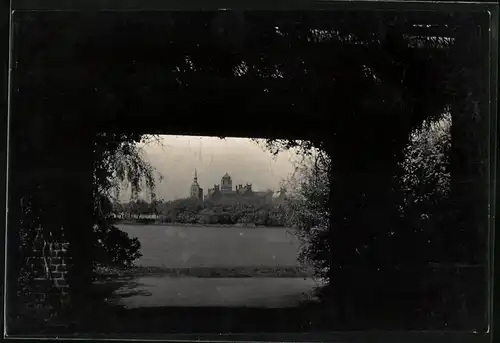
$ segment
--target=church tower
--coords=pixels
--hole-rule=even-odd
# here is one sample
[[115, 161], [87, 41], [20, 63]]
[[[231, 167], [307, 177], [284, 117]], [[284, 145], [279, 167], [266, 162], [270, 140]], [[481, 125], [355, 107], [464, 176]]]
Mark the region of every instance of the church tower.
[[203, 200], [203, 189], [199, 186], [198, 182], [197, 171], [195, 168], [195, 172], [193, 182], [191, 185], [190, 190], [190, 197], [194, 199], [201, 200]]

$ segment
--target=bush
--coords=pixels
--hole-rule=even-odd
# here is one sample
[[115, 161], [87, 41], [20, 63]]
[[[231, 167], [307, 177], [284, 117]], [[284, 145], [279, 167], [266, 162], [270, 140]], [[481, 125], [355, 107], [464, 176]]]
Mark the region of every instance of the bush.
[[137, 238], [130, 238], [127, 233], [122, 231], [114, 226], [110, 226], [108, 230], [98, 232], [99, 239], [98, 237], [96, 249], [97, 253], [96, 264], [105, 265], [129, 267], [133, 265], [134, 261], [143, 256], [140, 252], [141, 244]]
[[289, 227], [294, 228], [297, 236], [301, 243], [301, 249], [299, 255], [299, 260], [305, 264], [309, 264], [313, 267], [316, 278], [325, 278], [329, 269], [330, 253], [328, 243], [329, 221], [329, 195], [330, 189], [329, 178], [327, 173], [330, 161], [324, 156], [318, 156], [307, 162], [299, 168], [297, 176], [291, 182], [294, 188], [287, 201], [286, 206], [286, 216], [283, 217]]

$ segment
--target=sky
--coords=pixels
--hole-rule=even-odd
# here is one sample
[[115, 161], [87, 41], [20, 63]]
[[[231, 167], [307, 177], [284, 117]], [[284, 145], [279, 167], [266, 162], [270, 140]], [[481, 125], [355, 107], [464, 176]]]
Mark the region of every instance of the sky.
[[[168, 201], [189, 196], [189, 191], [196, 168], [198, 176], [198, 182], [206, 195], [208, 188], [212, 188], [214, 184], [220, 184], [221, 177], [227, 172], [232, 178], [234, 189], [237, 184], [251, 183], [254, 191], [278, 190], [281, 182], [292, 174], [295, 169], [295, 163], [300, 157], [293, 152], [288, 151], [280, 153], [276, 158], [256, 142], [249, 139], [239, 138], [226, 138], [191, 136], [174, 136], [162, 135], [159, 142], [151, 142], [141, 147], [145, 157], [156, 170], [156, 174], [162, 174], [162, 180], [158, 179], [156, 189], [157, 197]], [[122, 200], [126, 200], [131, 194], [125, 191], [122, 195]]]

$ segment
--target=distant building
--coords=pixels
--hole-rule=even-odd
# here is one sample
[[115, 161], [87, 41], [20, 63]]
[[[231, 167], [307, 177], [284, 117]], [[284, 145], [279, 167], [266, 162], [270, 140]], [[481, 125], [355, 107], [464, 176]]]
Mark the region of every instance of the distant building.
[[214, 185], [213, 188], [209, 188], [208, 190], [207, 197], [209, 198], [216, 194], [219, 194], [220, 193], [220, 189], [219, 185]]
[[226, 172], [224, 176], [221, 178], [220, 191], [223, 193], [228, 193], [232, 192], [232, 180], [228, 173]]
[[203, 190], [198, 183], [197, 172], [196, 168], [194, 177], [193, 182], [190, 187], [190, 196], [192, 199], [196, 199], [202, 201], [203, 201]]
[[206, 199], [215, 198], [224, 198], [233, 199], [237, 200], [238, 196], [243, 196], [247, 197], [258, 198], [266, 202], [271, 202], [273, 197], [273, 191], [255, 192], [252, 188], [252, 184], [248, 183], [244, 185], [240, 184], [236, 185], [235, 191], [232, 187], [232, 180], [228, 173], [225, 173], [221, 179], [220, 185], [215, 184], [212, 188], [208, 189]]

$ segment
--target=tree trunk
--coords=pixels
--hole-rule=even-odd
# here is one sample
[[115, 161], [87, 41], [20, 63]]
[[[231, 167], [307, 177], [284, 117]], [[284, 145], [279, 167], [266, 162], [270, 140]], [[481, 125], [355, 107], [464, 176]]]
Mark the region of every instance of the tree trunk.
[[[363, 259], [362, 254], [363, 246], [372, 244], [373, 237], [387, 236], [394, 226], [393, 220], [394, 216], [393, 177], [406, 140], [396, 138], [406, 136], [396, 131], [389, 147], [375, 144], [377, 137], [373, 137], [373, 144], [360, 144], [359, 137], [352, 135], [351, 140], [340, 143], [331, 141], [326, 144], [328, 153], [331, 158], [330, 185], [330, 231], [329, 240], [331, 261], [330, 262], [329, 281], [330, 295], [337, 312], [337, 319], [342, 328], [354, 325], [356, 312], [366, 306], [361, 299], [366, 299], [364, 288], [371, 280], [363, 280], [367, 277], [364, 271], [376, 270], [378, 268], [391, 266], [391, 251], [382, 251], [377, 255], [377, 259]], [[365, 132], [365, 139], [370, 132]]]
[[[486, 271], [488, 246], [489, 186], [489, 162], [490, 134], [489, 128], [490, 120], [489, 108], [488, 57], [486, 49], [488, 42], [488, 32], [481, 32], [479, 26], [472, 27], [468, 25], [463, 27], [458, 36], [454, 54], [458, 59], [456, 65], [462, 69], [453, 79], [456, 92], [451, 108], [452, 120], [452, 141], [451, 184], [454, 216], [446, 233], [449, 249], [449, 255], [454, 263], [478, 264], [483, 266], [482, 270]], [[474, 325], [484, 325], [486, 312], [486, 292], [480, 292], [484, 294], [485, 299], [477, 298], [473, 300], [470, 295], [466, 298], [475, 303]], [[486, 290], [487, 277], [485, 272], [483, 281], [476, 286], [484, 291]], [[470, 325], [472, 318], [468, 318], [462, 325]]]

